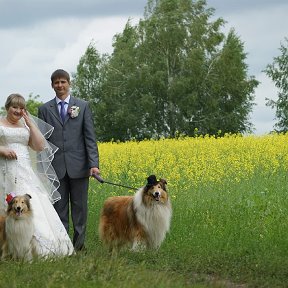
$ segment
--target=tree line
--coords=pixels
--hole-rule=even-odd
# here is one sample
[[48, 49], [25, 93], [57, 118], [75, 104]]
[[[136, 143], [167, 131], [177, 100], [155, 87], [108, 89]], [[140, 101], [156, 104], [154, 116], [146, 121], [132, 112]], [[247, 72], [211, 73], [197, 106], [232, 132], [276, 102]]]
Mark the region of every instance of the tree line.
[[[254, 106], [255, 90], [259, 84], [255, 77], [248, 74], [244, 44], [233, 28], [226, 34], [222, 32], [225, 23], [224, 19], [214, 17], [215, 8], [207, 8], [206, 1], [178, 0], [148, 0], [143, 17], [134, 27], [129, 18], [122, 33], [116, 34], [113, 39], [113, 54], [100, 54], [94, 41], [90, 43], [78, 64], [76, 72], [72, 73], [71, 91], [74, 96], [89, 101], [93, 116], [98, 141], [125, 140], [135, 139], [139, 140], [164, 137], [175, 137], [179, 135], [212, 134], [221, 136], [227, 133], [253, 133], [253, 124], [248, 120]], [[279, 91], [277, 102], [268, 98], [266, 105], [276, 109], [276, 122], [275, 131], [286, 132], [288, 128], [288, 52], [287, 38], [280, 48], [281, 55], [274, 58], [273, 63], [268, 65], [264, 71], [274, 82]], [[28, 110], [31, 105], [32, 114], [36, 114], [37, 106], [40, 102], [29, 95]]]

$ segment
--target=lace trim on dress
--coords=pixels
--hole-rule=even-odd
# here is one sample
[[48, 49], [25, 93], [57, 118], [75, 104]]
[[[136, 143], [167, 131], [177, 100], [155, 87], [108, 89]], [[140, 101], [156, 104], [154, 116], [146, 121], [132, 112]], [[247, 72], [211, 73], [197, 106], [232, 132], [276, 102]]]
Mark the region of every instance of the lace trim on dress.
[[45, 145], [43, 150], [39, 152], [35, 152], [34, 150], [30, 149], [32, 164], [35, 173], [39, 176], [42, 181], [43, 185], [47, 188], [49, 198], [52, 204], [56, 202], [61, 199], [61, 194], [56, 190], [59, 188], [60, 184], [59, 180], [54, 169], [52, 165], [52, 160], [54, 159], [54, 155], [59, 148], [54, 145], [47, 140], [53, 132], [54, 127], [35, 116], [29, 114], [30, 118], [34, 122], [41, 132], [45, 139]]

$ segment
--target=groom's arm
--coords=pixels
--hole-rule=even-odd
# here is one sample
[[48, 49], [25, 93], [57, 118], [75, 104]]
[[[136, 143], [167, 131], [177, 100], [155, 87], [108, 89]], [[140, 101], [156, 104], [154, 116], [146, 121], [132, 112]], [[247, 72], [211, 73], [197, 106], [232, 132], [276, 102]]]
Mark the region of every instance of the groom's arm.
[[84, 136], [86, 148], [89, 164], [89, 168], [95, 167], [99, 168], [99, 157], [98, 146], [97, 146], [95, 134], [91, 111], [88, 104], [87, 101], [84, 110], [84, 115], [83, 119], [84, 123], [83, 128], [84, 126], [83, 132], [84, 130]]

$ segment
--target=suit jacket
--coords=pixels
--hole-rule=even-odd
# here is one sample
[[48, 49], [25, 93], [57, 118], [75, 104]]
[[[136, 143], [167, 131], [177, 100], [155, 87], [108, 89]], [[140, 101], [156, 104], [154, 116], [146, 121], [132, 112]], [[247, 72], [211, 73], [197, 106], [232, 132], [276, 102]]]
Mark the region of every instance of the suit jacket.
[[99, 159], [98, 148], [96, 142], [93, 124], [91, 111], [86, 101], [70, 96], [68, 112], [71, 106], [77, 106], [81, 109], [77, 117], [73, 118], [67, 113], [64, 123], [62, 122], [55, 98], [40, 106], [38, 112], [38, 117], [54, 127], [54, 131], [48, 140], [60, 149], [55, 154], [52, 164], [59, 179], [64, 178], [66, 171], [71, 178], [80, 178], [89, 176], [89, 169], [92, 167], [99, 167]]

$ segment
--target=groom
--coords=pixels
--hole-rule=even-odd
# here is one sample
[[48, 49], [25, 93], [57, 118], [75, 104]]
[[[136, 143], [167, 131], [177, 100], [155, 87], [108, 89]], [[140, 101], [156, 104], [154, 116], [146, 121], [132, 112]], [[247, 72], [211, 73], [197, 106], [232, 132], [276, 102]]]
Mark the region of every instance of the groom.
[[39, 107], [38, 117], [53, 126], [54, 130], [52, 134], [48, 140], [59, 148], [55, 155], [52, 163], [60, 182], [59, 190], [62, 199], [55, 203], [54, 206], [59, 216], [67, 231], [69, 231], [69, 201], [71, 206], [71, 216], [74, 230], [73, 243], [76, 251], [82, 250], [84, 246], [88, 209], [88, 196], [89, 176], [93, 174], [100, 174], [98, 148], [96, 143], [91, 112], [87, 102], [83, 100], [75, 98], [70, 95], [70, 78], [69, 73], [62, 69], [58, 69], [51, 74], [51, 85], [56, 94], [56, 97]]

